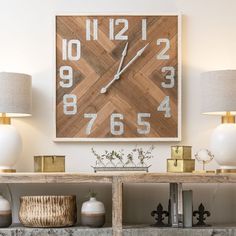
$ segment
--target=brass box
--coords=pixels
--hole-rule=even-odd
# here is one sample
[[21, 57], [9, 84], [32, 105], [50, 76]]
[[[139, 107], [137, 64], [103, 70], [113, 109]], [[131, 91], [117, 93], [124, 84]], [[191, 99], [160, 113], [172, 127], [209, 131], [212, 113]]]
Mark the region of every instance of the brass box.
[[174, 159], [191, 159], [191, 154], [192, 150], [191, 152], [192, 147], [190, 146], [172, 146], [171, 149], [171, 158]]
[[48, 155], [46, 156], [34, 156], [34, 171], [37, 172], [65, 172], [65, 156], [52, 156]]
[[193, 159], [182, 160], [180, 159], [167, 159], [167, 172], [180, 173], [189, 172], [193, 172], [195, 169], [195, 160]]

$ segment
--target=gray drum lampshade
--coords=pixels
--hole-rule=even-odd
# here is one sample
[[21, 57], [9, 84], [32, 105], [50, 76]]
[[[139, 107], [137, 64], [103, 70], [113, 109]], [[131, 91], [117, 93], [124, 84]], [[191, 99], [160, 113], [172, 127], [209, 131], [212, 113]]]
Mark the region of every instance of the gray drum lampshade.
[[202, 113], [204, 114], [221, 115], [225, 115], [226, 112], [231, 112], [234, 116], [236, 113], [236, 70], [220, 70], [218, 71], [214, 71], [206, 72], [202, 74], [201, 82], [202, 90]]
[[0, 113], [5, 113], [8, 115], [6, 116], [15, 117], [27, 116], [31, 115], [32, 100], [31, 85], [31, 76], [26, 74], [14, 73], [1, 72], [0, 75]]

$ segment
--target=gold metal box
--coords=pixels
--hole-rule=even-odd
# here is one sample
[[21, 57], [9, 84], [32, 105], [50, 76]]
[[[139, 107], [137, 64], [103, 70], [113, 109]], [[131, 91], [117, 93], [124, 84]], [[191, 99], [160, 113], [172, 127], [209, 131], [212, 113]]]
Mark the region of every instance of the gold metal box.
[[195, 160], [193, 159], [182, 160], [180, 159], [167, 159], [167, 172], [180, 173], [189, 172], [193, 172], [195, 169]]
[[34, 156], [34, 171], [37, 172], [65, 172], [65, 156], [49, 155], [44, 155], [46, 156]]
[[171, 149], [171, 158], [174, 159], [191, 159], [191, 155], [192, 151], [191, 152], [192, 147], [190, 146], [172, 146]]

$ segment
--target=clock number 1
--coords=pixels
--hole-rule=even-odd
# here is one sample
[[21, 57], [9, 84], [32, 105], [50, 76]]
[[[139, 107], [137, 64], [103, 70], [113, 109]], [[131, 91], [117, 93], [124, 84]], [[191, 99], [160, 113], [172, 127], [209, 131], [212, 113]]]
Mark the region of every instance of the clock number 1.
[[66, 40], [68, 39], [63, 39], [62, 42], [62, 58], [63, 60], [78, 61], [80, 59], [81, 53], [81, 45], [80, 40], [76, 39]]

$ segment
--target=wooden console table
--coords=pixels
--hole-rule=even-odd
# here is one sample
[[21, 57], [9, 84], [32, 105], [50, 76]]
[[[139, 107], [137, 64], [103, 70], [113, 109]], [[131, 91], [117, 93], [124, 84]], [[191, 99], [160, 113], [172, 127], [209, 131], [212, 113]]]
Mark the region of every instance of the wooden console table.
[[[135, 234], [133, 234], [132, 229], [128, 227], [123, 229], [122, 220], [122, 206], [123, 184], [130, 183], [236, 183], [236, 174], [195, 174], [187, 173], [181, 174], [159, 173], [106, 173], [102, 174], [78, 173], [0, 173], [0, 183], [10, 184], [13, 183], [21, 184], [26, 183], [50, 183], [57, 184], [65, 183], [69, 184], [74, 183], [110, 183], [112, 186], [112, 228], [107, 228], [107, 232], [105, 234], [106, 228], [97, 230], [95, 234], [93, 231], [92, 235], [96, 235], [99, 231], [103, 235], [111, 235], [115, 236], [130, 235], [145, 235], [145, 228], [140, 226], [134, 229]], [[187, 229], [161, 229], [146, 227], [147, 233], [152, 230], [157, 233], [151, 235], [159, 235], [158, 232], [164, 230], [166, 232], [176, 230], [187, 230]], [[0, 233], [6, 233], [12, 230], [28, 231], [28, 229], [24, 229], [24, 227], [19, 227], [15, 226], [8, 229], [0, 230]], [[73, 229], [83, 232], [88, 232], [88, 236], [91, 230], [80, 227], [71, 227], [73, 228], [61, 229], [69, 232]], [[227, 228], [223, 227], [222, 230], [226, 230], [227, 232], [231, 231], [236, 233], [236, 229], [232, 227]], [[189, 233], [185, 235], [198, 235], [200, 234], [194, 234], [194, 230], [197, 233], [196, 229], [188, 229]], [[210, 236], [214, 229], [207, 228], [205, 236], [208, 231]], [[45, 230], [44, 235], [48, 235]], [[56, 235], [60, 235], [58, 231]], [[225, 236], [229, 234], [221, 234]], [[203, 229], [198, 229], [202, 232]], [[167, 234], [161, 234], [162, 235], [169, 235]], [[64, 232], [62, 235], [66, 235]]]

